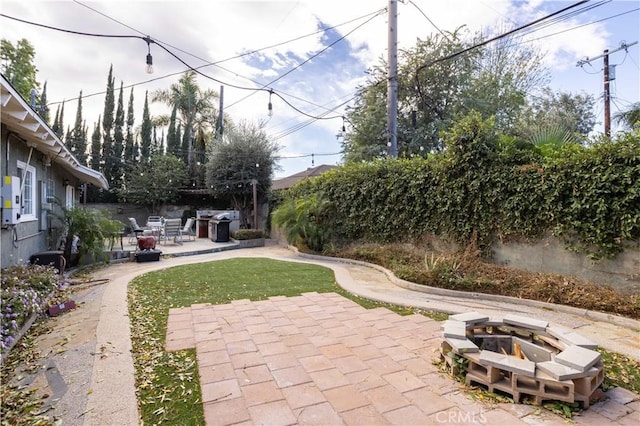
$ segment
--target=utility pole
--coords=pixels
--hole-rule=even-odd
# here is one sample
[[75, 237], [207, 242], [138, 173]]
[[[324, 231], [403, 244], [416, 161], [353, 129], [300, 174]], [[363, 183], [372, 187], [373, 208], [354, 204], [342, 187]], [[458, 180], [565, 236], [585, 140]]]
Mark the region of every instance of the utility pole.
[[609, 63], [609, 55], [624, 49], [626, 52], [628, 48], [638, 43], [637, 41], [628, 44], [623, 42], [622, 42], [619, 48], [609, 51], [608, 49], [604, 50], [603, 54], [593, 58], [588, 58], [578, 61], [576, 66], [582, 66], [600, 58], [603, 58], [604, 66], [604, 108], [604, 118], [603, 122], [605, 135], [610, 136], [611, 115], [610, 110], [610, 81], [616, 78], [615, 77], [611, 78], [611, 69]]
[[258, 181], [256, 179], [252, 179], [253, 201], [253, 218], [254, 220], [253, 229], [259, 229], [258, 220], [258, 212], [257, 191], [257, 185]]
[[219, 99], [219, 113], [216, 128], [219, 137], [222, 139], [223, 129], [223, 102], [224, 86], [222, 85], [220, 86]]
[[604, 50], [604, 109], [604, 132], [607, 137], [609, 137], [611, 132], [610, 131], [610, 84], [609, 61], [609, 50]]
[[397, 0], [389, 0], [388, 11], [388, 58], [387, 107], [388, 125], [387, 129], [389, 140], [389, 145], [388, 149], [389, 155], [393, 158], [398, 158], [397, 135], [397, 99], [398, 91], [397, 68]]

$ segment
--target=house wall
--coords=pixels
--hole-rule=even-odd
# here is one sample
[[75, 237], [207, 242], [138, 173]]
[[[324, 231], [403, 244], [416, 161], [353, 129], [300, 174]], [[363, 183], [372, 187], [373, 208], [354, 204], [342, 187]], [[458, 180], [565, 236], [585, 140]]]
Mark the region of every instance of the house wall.
[[[35, 253], [56, 249], [58, 244], [57, 237], [59, 233], [61, 222], [55, 217], [60, 215], [61, 209], [54, 203], [50, 202], [54, 196], [64, 203], [66, 194], [65, 179], [73, 191], [76, 203], [79, 193], [77, 187], [79, 182], [62, 168], [34, 148], [29, 159], [29, 154], [31, 150], [19, 136], [9, 132], [3, 124], [1, 130], [0, 148], [1, 158], [1, 176], [19, 176], [18, 169], [18, 161], [28, 164], [34, 168], [35, 180], [34, 218], [30, 220], [21, 220], [18, 225], [3, 227], [0, 231], [0, 263], [3, 268], [13, 264], [24, 263]], [[42, 208], [50, 205], [55, 211], [47, 211]]]

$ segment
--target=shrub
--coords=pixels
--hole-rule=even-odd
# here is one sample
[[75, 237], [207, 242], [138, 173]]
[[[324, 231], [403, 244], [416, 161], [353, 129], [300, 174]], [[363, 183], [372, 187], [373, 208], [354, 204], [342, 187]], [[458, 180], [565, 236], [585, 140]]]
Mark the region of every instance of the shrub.
[[1, 306], [0, 305], [1, 325], [0, 352], [4, 352], [16, 339], [16, 334], [32, 314], [41, 312], [44, 307], [45, 299], [60, 286], [55, 269], [49, 266], [31, 265], [15, 265], [2, 270], [0, 294]]
[[264, 238], [264, 234], [262, 230], [256, 229], [240, 229], [231, 233], [231, 237], [236, 240], [242, 240], [257, 239]]

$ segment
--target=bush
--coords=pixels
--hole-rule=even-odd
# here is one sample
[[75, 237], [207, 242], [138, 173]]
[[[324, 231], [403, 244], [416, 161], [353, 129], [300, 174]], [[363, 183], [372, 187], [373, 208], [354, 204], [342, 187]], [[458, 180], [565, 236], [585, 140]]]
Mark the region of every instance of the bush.
[[4, 352], [15, 340], [17, 333], [32, 314], [41, 312], [44, 307], [45, 299], [60, 286], [55, 270], [52, 266], [29, 265], [15, 265], [2, 270], [0, 297], [1, 303], [0, 307], [1, 325], [0, 352]]
[[[640, 203], [640, 131], [616, 135], [613, 140], [603, 139], [587, 147], [570, 144], [558, 150], [555, 156], [544, 157], [515, 143], [507, 143], [494, 134], [491, 120], [482, 121], [476, 114], [459, 121], [444, 137], [448, 150], [425, 158], [380, 160], [368, 163], [351, 163], [315, 178], [303, 180], [288, 191], [288, 197], [273, 214], [273, 222], [283, 228], [291, 244], [299, 238], [312, 250], [322, 251], [339, 236], [342, 240], [387, 243], [416, 240], [427, 234], [434, 234], [464, 246], [475, 240], [484, 253], [497, 240], [537, 239], [550, 233], [562, 237], [569, 248], [585, 253], [594, 259], [612, 257], [640, 239], [640, 216], [637, 207]], [[331, 207], [330, 217], [319, 220], [312, 201], [320, 193], [322, 203]]]
[[231, 237], [236, 240], [242, 240], [257, 239], [264, 238], [264, 234], [262, 230], [256, 229], [241, 229], [231, 233]]

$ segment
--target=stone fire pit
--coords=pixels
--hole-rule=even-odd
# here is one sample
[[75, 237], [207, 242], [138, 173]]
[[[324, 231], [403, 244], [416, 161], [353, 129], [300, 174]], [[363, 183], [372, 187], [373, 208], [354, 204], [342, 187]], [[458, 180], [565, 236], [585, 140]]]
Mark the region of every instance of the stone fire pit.
[[596, 351], [597, 344], [567, 328], [550, 325], [545, 321], [510, 314], [501, 319], [491, 319], [476, 312], [469, 312], [450, 316], [442, 325], [444, 339], [441, 346], [441, 355], [454, 375], [459, 373], [456, 362], [450, 357], [451, 352], [468, 360], [466, 385], [480, 385], [492, 392], [507, 393], [517, 403], [526, 398], [539, 406], [544, 401], [580, 402], [584, 408], [588, 408], [590, 399], [604, 379], [603, 365], [600, 354]]

